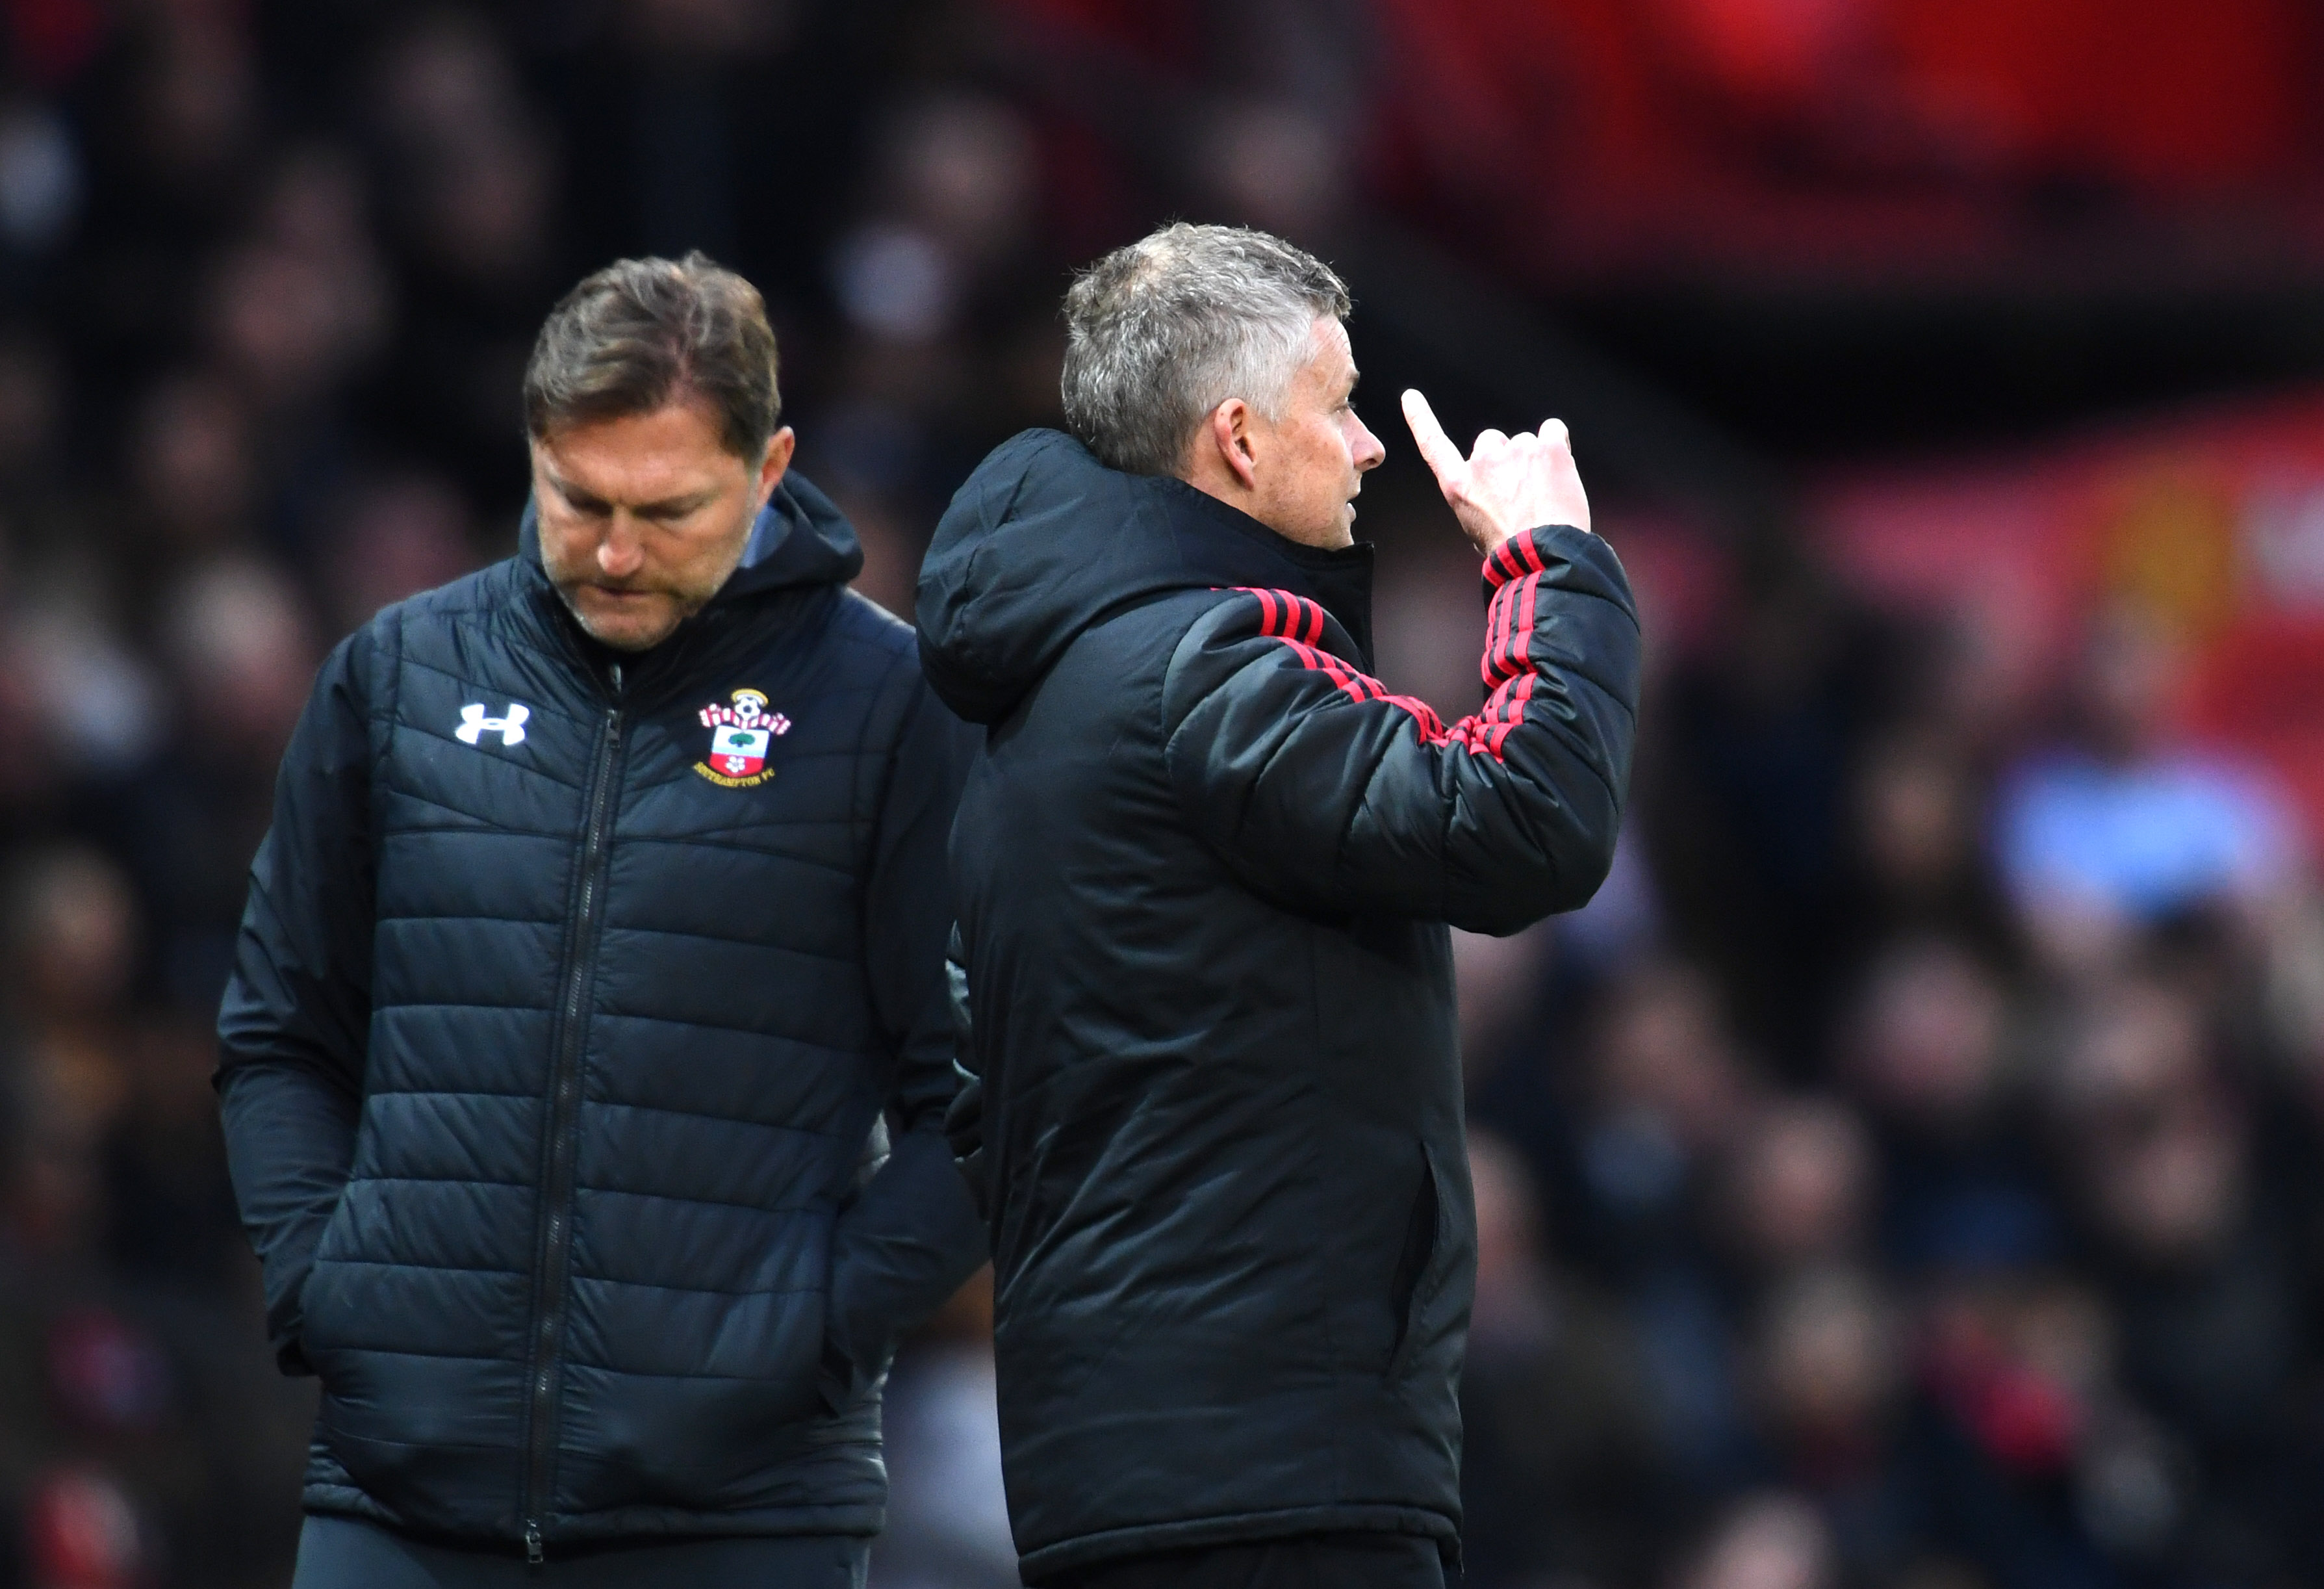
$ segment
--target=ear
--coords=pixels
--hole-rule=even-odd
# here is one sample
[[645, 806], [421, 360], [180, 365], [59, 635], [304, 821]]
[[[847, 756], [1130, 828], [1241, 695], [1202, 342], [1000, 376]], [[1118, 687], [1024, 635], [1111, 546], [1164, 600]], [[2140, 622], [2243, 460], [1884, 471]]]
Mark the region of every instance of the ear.
[[759, 506], [763, 507], [787, 471], [796, 448], [796, 435], [789, 426], [782, 426], [770, 437], [761, 464], [755, 487], [755, 496]]
[[1213, 410], [1210, 417], [1210, 434], [1226, 467], [1246, 490], [1256, 490], [1256, 458], [1250, 433], [1251, 408], [1243, 399], [1229, 398]]

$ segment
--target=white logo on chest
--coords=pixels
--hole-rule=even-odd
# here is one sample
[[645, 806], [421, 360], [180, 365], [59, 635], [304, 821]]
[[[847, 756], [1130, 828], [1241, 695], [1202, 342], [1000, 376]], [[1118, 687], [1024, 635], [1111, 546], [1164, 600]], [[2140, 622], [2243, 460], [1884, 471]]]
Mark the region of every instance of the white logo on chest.
[[476, 746], [486, 733], [498, 733], [504, 747], [512, 747], [523, 742], [527, 736], [524, 725], [530, 716], [529, 707], [522, 703], [512, 703], [502, 717], [488, 716], [486, 705], [472, 703], [462, 707], [462, 721], [456, 729], [456, 735], [463, 743]]

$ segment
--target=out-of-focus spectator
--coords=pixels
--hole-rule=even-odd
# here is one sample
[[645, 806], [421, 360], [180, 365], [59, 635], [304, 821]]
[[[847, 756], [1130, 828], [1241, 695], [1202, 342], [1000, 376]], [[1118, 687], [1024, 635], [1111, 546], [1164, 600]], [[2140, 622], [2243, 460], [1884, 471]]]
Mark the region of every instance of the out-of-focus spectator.
[[1829, 1529], [1812, 1508], [1794, 1495], [1775, 1492], [1753, 1496], [1737, 1503], [1713, 1531], [1693, 1562], [1676, 1580], [1680, 1589], [1834, 1589], [1839, 1583], [1839, 1565]]
[[445, 480], [420, 474], [401, 474], [364, 483], [344, 503], [330, 529], [322, 574], [335, 631], [349, 633], [389, 604], [452, 580], [476, 565], [480, 550], [466, 503]]
[[[98, 1147], [117, 1119], [129, 1089], [123, 1008], [135, 966], [139, 933], [135, 902], [118, 866], [100, 854], [75, 846], [56, 848], [21, 858], [7, 888], [0, 934], [7, 956], [5, 1006], [16, 1051], [18, 1124], [34, 1157], [51, 1152], [60, 1156], [57, 1174], [77, 1178], [90, 1173]], [[30, 1211], [46, 1229], [34, 1242], [72, 1246], [95, 1238], [82, 1223], [102, 1229], [98, 1188], [57, 1186], [58, 1200]]]
[[[137, 532], [132, 550], [141, 566], [164, 576], [191, 559], [216, 554], [251, 538], [255, 529], [257, 458], [253, 419], [234, 384], [210, 371], [188, 370], [163, 376], [143, 394], [123, 463], [134, 492], [131, 512]], [[140, 578], [140, 588], [154, 582]]]
[[1739, 1122], [1749, 1084], [1716, 990], [1702, 974], [1679, 962], [1655, 962], [1639, 966], [1609, 989], [1599, 1021], [1577, 1151], [1585, 1206], [1574, 1212], [1591, 1254], [1617, 1269], [1651, 1261], [1674, 1241], [1685, 1241], [1683, 1226], [1702, 1167]]
[[1544, 1582], [1631, 1583], [1647, 1575], [1660, 1558], [1667, 1491], [1662, 1453], [1641, 1368], [1620, 1310], [1583, 1280], [1554, 1262], [1545, 1248], [1533, 1184], [1521, 1161], [1507, 1145], [1481, 1132], [1471, 1137], [1470, 1163], [1476, 1200], [1479, 1257], [1476, 1300], [1462, 1387], [1465, 1581], [1478, 1589], [1514, 1589]]
[[1868, 1236], [1877, 1190], [1870, 1138], [1854, 1112], [1830, 1099], [1797, 1096], [1763, 1105], [1735, 1144], [1712, 1216], [1723, 1222], [1734, 1255], [1748, 1275], [1762, 1282], [1858, 1261]]
[[1850, 776], [1904, 682], [1890, 627], [1838, 587], [1830, 570], [1780, 538], [1744, 556], [1730, 611], [1710, 650], [1680, 664], [1668, 682], [1639, 799], [1678, 941], [1699, 954], [1719, 979], [1738, 1024], [1778, 1076], [1803, 1081], [1815, 1072], [1847, 956], [1861, 930], [1846, 908], [1855, 888], [1847, 819]]
[[1909, 1562], [1921, 1534], [1913, 1474], [1898, 1437], [1906, 1391], [1901, 1326], [1893, 1302], [1874, 1279], [1858, 1270], [1827, 1267], [1801, 1273], [1771, 1291], [1760, 1313], [1753, 1352], [1753, 1382], [1775, 1472], [1820, 1506], [1840, 1558], [1855, 1577], [1886, 1575]]
[[2173, 741], [2169, 725], [2182, 672], [2179, 647], [2153, 617], [2133, 606], [2113, 606], [2093, 626], [2072, 693], [2068, 736], [2013, 771], [1997, 818], [1997, 845], [2010, 887], [2046, 959], [2062, 968], [2084, 973], [2119, 962], [2133, 931], [2208, 904], [2249, 906], [2296, 881], [2303, 855], [2287, 801], [2258, 768]]
[[1857, 893], [1848, 911], [1857, 952], [1842, 957], [1854, 961], [1896, 939], [1926, 936], [1955, 939], [1990, 958], [2011, 958], [2017, 947], [2007, 901], [1992, 870], [1984, 822], [1987, 786], [1963, 733], [1942, 725], [1904, 727], [1868, 745], [1855, 770], [1852, 812]]
[[1987, 965], [1960, 947], [1939, 938], [1900, 942], [1873, 964], [1842, 1041], [1844, 1073], [1869, 1110], [1878, 1136], [1883, 1184], [1882, 1246], [1886, 1258], [1908, 1273], [2010, 1270], [2048, 1260], [2057, 1253], [2062, 1232], [2034, 1144], [2011, 1108], [2024, 1096], [2008, 1072], [2008, 1011], [2004, 992]]
[[2065, 1036], [2053, 1082], [2058, 1135], [2115, 1313], [2124, 1378], [2134, 1395], [2181, 1440], [2184, 1463], [2170, 1555], [2193, 1570], [2230, 1571], [2264, 1566], [2280, 1530], [2282, 1468], [2301, 1434], [2281, 1396], [2300, 1350], [2299, 1297], [2276, 1233], [2255, 1202], [2249, 1127], [2220, 1070], [2200, 1009], [2171, 984], [2133, 981], [2093, 994]]
[[115, 799], [116, 839], [151, 911], [159, 982], [171, 998], [194, 1010], [207, 1006], [224, 976], [238, 914], [231, 901], [244, 893], [249, 860], [270, 819], [274, 768], [300, 709], [318, 657], [309, 616], [297, 589], [277, 566], [250, 556], [229, 556], [193, 569], [165, 599], [158, 627], [172, 687], [164, 731]]
[[1616, 1283], [1637, 1324], [1641, 1363], [1665, 1448], [1691, 1483], [1715, 1488], [1729, 1481], [1751, 1443], [1735, 1371], [1736, 1344], [1711, 1235], [1701, 1219], [1712, 1168], [1746, 1115], [1751, 1086], [1709, 979], [1682, 963], [1656, 962], [1639, 965], [1609, 989], [1588, 1062], [1590, 1072], [1571, 1147], [1574, 1208], [1563, 1221], [1578, 1253]]
[[521, 431], [517, 393], [534, 329], [569, 277], [557, 198], [563, 160], [555, 128], [525, 96], [505, 42], [474, 12], [437, 9], [418, 14], [394, 31], [372, 65], [362, 96], [385, 238], [399, 264], [398, 331], [386, 353], [376, 394], [386, 417], [453, 476], [475, 504], [496, 513], [509, 513], [522, 501], [525, 471], [509, 439]]

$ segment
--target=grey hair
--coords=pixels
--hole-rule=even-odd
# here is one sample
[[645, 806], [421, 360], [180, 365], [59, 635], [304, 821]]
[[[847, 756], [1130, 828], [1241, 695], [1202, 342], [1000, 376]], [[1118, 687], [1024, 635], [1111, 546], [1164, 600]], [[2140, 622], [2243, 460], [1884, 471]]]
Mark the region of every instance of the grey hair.
[[1064, 412], [1069, 428], [1104, 464], [1129, 473], [1176, 476], [1184, 467], [1188, 443], [1204, 418], [1229, 398], [1240, 397], [1270, 419], [1279, 419], [1292, 379], [1309, 356], [1314, 323], [1323, 316], [1344, 319], [1352, 308], [1347, 287], [1331, 267], [1278, 237], [1247, 228], [1175, 223], [1108, 254], [1079, 273], [1064, 300], [1068, 338], [1061, 383]]

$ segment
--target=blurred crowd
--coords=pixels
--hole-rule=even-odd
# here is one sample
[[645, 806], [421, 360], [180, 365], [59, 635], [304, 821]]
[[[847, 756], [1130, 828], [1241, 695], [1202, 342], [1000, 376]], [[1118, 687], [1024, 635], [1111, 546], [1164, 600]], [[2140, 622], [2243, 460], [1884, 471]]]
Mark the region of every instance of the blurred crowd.
[[2265, 770], [2182, 741], [2172, 726], [2181, 648], [2149, 614], [2125, 605], [2094, 613], [2076, 665], [2046, 697], [2007, 710], [1981, 679], [1974, 634], [1859, 609], [1814, 566], [1786, 551], [1741, 559], [1711, 632], [1657, 669], [1626, 864], [1593, 905], [1514, 946], [1465, 945], [1471, 1015], [1473, 1158], [1483, 1252], [1469, 1381], [1471, 1583], [1657, 1582], [1681, 1539], [1677, 1583], [1693, 1585], [2301, 1584], [2319, 1582], [2324, 1230], [2313, 1170], [2324, 1141], [2324, 917], [2299, 818]]
[[[702, 247], [760, 282], [777, 320], [801, 466], [847, 508], [867, 541], [866, 593], [906, 614], [918, 555], [952, 484], [997, 439], [1054, 417], [1063, 273], [1174, 210], [1267, 224], [1323, 247], [1367, 200], [1345, 154], [1365, 106], [1345, 4], [1260, 4], [1268, 70], [1143, 76], [1110, 65], [1068, 5], [660, 0], [422, 6], [369, 0], [11, 0], [0, 8], [0, 1589], [260, 1586], [286, 1579], [312, 1387], [275, 1375], [220, 1156], [209, 1030], [279, 753], [325, 648], [385, 603], [509, 552], [526, 487], [516, 389], [533, 328], [564, 286], [613, 254]], [[2301, 823], [2263, 770], [2184, 741], [2174, 725], [2181, 637], [2135, 605], [2093, 612], [2077, 667], [2036, 697], [1995, 691], [1974, 632], [1861, 604], [1796, 534], [1748, 513], [1706, 532], [1692, 623], [1640, 559], [1654, 663], [1634, 809], [1618, 873], [1591, 909], [1511, 940], [1460, 943], [1481, 1253], [1467, 1406], [1470, 1583], [1480, 1589], [2011, 1589], [2324, 1583], [2324, 919]], [[989, 1300], [973, 1285], [898, 1363], [890, 1396], [894, 1521], [875, 1564], [881, 1589], [977, 1589], [1015, 1582], [991, 1418]], [[1364, 528], [1382, 544], [1382, 670], [1453, 715], [1474, 707], [1475, 583], [1419, 479], [1389, 468]], [[1386, 189], [1438, 184], [1458, 243], [1452, 130], [1432, 122]], [[1158, 163], [1140, 136], [1198, 116], [1194, 160]]]

